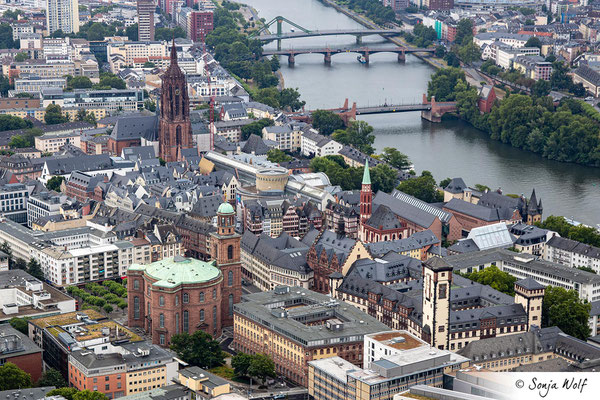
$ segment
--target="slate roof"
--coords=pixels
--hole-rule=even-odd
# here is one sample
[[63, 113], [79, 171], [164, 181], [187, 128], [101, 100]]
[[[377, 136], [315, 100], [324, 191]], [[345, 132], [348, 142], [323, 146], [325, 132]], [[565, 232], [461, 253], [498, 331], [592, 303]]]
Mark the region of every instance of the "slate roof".
[[464, 192], [462, 191], [467, 188], [467, 186], [462, 178], [453, 178], [450, 182], [444, 189], [444, 190], [455, 194]]
[[134, 147], [127, 147], [122, 150], [123, 159], [127, 159], [132, 161], [145, 160], [155, 160], [157, 156], [156, 157], [155, 151], [153, 146], [138, 146]]
[[600, 73], [595, 70], [584, 64], [582, 64], [573, 72], [578, 76], [596, 86], [600, 86]]
[[269, 149], [269, 147], [265, 144], [263, 140], [259, 135], [251, 134], [241, 150], [242, 152], [250, 154], [259, 155], [266, 155]]
[[190, 213], [192, 215], [200, 217], [208, 217], [208, 218], [216, 216], [218, 207], [223, 203], [223, 196], [219, 195], [213, 195], [207, 196], [200, 197], [194, 205]]
[[490, 208], [464, 201], [460, 199], [453, 198], [444, 205], [444, 209], [460, 213], [486, 222], [493, 222], [505, 219], [500, 213], [499, 209]]
[[45, 161], [48, 171], [50, 175], [61, 175], [68, 174], [74, 171], [84, 171], [82, 172], [107, 169], [113, 168], [113, 162], [108, 154], [99, 154], [97, 155], [86, 155], [74, 157], [49, 159]]
[[112, 131], [110, 136], [116, 141], [123, 140], [131, 140], [144, 138], [150, 140], [156, 140], [158, 133], [158, 115], [152, 115], [146, 116], [138, 115], [133, 116], [125, 116], [117, 120]]
[[251, 255], [257, 258], [268, 265], [273, 265], [280, 268], [298, 272], [302, 274], [306, 274], [312, 271], [306, 262], [306, 257], [309, 250], [308, 246], [284, 232], [278, 238], [273, 238], [264, 233], [259, 236], [255, 235], [249, 231], [245, 231], [241, 240], [241, 249]]
[[391, 230], [398, 229], [402, 227], [402, 225], [394, 213], [390, 209], [390, 208], [384, 205], [380, 205], [368, 220], [366, 225], [382, 230]]
[[355, 240], [329, 230], [325, 230], [317, 239], [313, 245], [315, 248], [317, 255], [321, 255], [323, 251], [326, 253], [328, 259], [331, 260], [334, 255], [336, 255], [341, 266], [357, 241]]
[[471, 239], [464, 239], [458, 241], [449, 247], [448, 246], [448, 251], [452, 253], [462, 254], [467, 253], [480, 251], [480, 250], [476, 243]]
[[514, 283], [528, 290], [540, 290], [545, 288], [546, 287], [539, 283], [531, 277], [527, 277], [516, 282]]
[[565, 238], [558, 236], [553, 236], [546, 244], [546, 246], [552, 247], [584, 256], [599, 259], [600, 257], [600, 248], [592, 246], [573, 240]]
[[385, 205], [393, 212], [400, 217], [428, 229], [434, 222], [436, 217], [441, 219], [443, 222], [447, 222], [452, 218], [452, 214], [432, 206], [425, 202], [394, 189], [391, 195], [381, 191], [379, 191], [373, 199], [373, 206]]

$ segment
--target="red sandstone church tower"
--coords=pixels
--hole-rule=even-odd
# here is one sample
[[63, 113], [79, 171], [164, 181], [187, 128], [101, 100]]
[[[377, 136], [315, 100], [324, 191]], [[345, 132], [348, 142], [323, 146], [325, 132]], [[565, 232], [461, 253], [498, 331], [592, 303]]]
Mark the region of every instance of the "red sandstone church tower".
[[162, 84], [160, 104], [159, 145], [159, 153], [161, 158], [166, 162], [181, 161], [181, 149], [191, 148], [193, 145], [191, 131], [191, 124], [189, 116], [189, 100], [185, 75], [184, 75], [177, 62], [177, 54], [175, 46], [175, 41], [173, 40], [170, 65], [162, 77]]
[[241, 255], [240, 251], [241, 235], [235, 232], [235, 224], [236, 220], [234, 208], [228, 203], [222, 203], [217, 210], [217, 231], [212, 233], [210, 237], [211, 244], [210, 247], [212, 259], [216, 261], [216, 266], [221, 270], [224, 280], [221, 291], [221, 323], [224, 327], [233, 325], [233, 305], [240, 302], [242, 293], [241, 278]]

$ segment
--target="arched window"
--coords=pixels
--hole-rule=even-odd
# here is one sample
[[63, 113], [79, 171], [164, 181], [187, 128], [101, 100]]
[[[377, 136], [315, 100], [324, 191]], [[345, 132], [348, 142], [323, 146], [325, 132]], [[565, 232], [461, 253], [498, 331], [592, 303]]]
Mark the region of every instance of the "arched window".
[[233, 310], [234, 298], [233, 294], [230, 294], [228, 300], [228, 310], [229, 316], [233, 316]]
[[159, 298], [159, 306], [163, 307], [165, 305], [165, 301], [164, 296], [161, 295]]
[[183, 296], [183, 303], [185, 304], [189, 303], [189, 295], [188, 293], [184, 293]]
[[175, 297], [175, 306], [178, 306], [179, 304], [179, 297], [177, 294]]
[[205, 319], [205, 313], [204, 309], [201, 309], [200, 312], [200, 321], [204, 321]]
[[175, 320], [176, 330], [176, 334], [179, 334], [180, 332], [180, 326], [179, 313], [176, 313]]
[[181, 145], [182, 143], [182, 129], [180, 125], [179, 124], [176, 128], [176, 145]]
[[160, 328], [164, 328], [165, 324], [164, 326], [165, 321], [164, 314], [161, 313], [159, 317], [159, 324]]
[[228, 274], [228, 286], [233, 286], [233, 271], [229, 271]]
[[216, 288], [213, 288], [213, 292], [212, 295], [213, 299], [216, 299], [217, 297], [217, 292]]
[[215, 306], [213, 306], [213, 329], [216, 333], [217, 327], [217, 307]]
[[205, 301], [205, 296], [204, 292], [200, 292], [199, 299], [199, 300], [201, 303]]
[[189, 331], [189, 313], [186, 309], [183, 314], [183, 332], [188, 333]]
[[139, 290], [139, 279], [138, 281], [137, 279], [133, 281], [133, 286], [134, 290]]
[[147, 307], [146, 312], [148, 316], [150, 313], [151, 308], [150, 303], [151, 302], [147, 302]]
[[140, 302], [139, 297], [135, 296], [134, 299], [134, 319], [139, 319], [140, 317]]
[[233, 259], [233, 255], [234, 251], [233, 245], [229, 245], [227, 249], [228, 260], [232, 260]]

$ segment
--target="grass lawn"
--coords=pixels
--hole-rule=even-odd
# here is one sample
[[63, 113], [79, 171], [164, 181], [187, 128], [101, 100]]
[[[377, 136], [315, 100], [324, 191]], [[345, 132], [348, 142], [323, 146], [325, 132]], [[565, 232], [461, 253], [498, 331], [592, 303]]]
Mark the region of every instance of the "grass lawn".
[[209, 372], [210, 372], [223, 378], [226, 379], [230, 380], [234, 380], [235, 375], [234, 370], [234, 369], [225, 365], [221, 365], [223, 366], [216, 367], [209, 370]]

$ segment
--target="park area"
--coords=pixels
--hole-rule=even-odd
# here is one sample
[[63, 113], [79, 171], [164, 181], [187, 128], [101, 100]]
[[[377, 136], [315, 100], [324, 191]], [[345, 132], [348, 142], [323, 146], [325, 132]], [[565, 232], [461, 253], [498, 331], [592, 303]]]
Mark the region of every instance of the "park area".
[[103, 312], [108, 315], [119, 310], [124, 314], [127, 307], [127, 296], [126, 279], [124, 279], [122, 284], [111, 280], [106, 280], [101, 284], [94, 282], [88, 283], [82, 288], [71, 286], [66, 289], [68, 293], [79, 301], [79, 309], [93, 309], [99, 312]]

